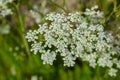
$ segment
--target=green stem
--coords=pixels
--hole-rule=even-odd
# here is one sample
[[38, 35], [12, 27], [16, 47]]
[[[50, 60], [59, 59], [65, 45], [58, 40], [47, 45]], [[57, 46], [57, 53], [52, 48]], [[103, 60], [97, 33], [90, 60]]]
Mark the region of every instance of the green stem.
[[28, 57], [30, 57], [30, 53], [29, 48], [27, 41], [28, 40], [26, 40], [24, 35], [25, 31], [23, 20], [20, 12], [19, 9], [20, 4], [17, 5], [13, 3], [13, 5], [16, 10], [16, 14], [18, 18], [19, 22], [19, 26], [20, 30], [18, 30], [23, 42], [26, 52]]
[[66, 0], [63, 0], [63, 6], [64, 8], [66, 4]]
[[49, 1], [50, 3], [57, 7], [61, 9], [67, 13], [68, 13], [68, 11], [59, 5], [54, 2], [50, 0]]
[[29, 57], [30, 57], [30, 53], [28, 44], [24, 35], [25, 31], [24, 24], [23, 26], [23, 21], [21, 16], [20, 13], [18, 19], [19, 17], [19, 19], [21, 31], [22, 31], [21, 36], [26, 50], [26, 52], [28, 56]]
[[110, 14], [105, 20], [106, 23], [115, 12], [116, 14], [118, 10], [119, 12], [120, 5], [118, 7], [114, 7], [114, 9]]

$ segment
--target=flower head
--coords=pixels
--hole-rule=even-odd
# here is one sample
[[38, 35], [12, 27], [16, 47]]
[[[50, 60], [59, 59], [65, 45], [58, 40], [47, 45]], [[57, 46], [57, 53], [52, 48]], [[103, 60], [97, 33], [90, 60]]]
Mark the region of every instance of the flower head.
[[[62, 56], [64, 62], [64, 66], [69, 66], [67, 67], [74, 66], [76, 58], [80, 58], [84, 61], [85, 61], [89, 62], [90, 66], [94, 68], [96, 67], [96, 65], [103, 67], [108, 67], [110, 68], [110, 72], [109, 75], [112, 75], [111, 72], [114, 72], [113, 76], [114, 74], [115, 76], [116, 70], [112, 69], [112, 68], [115, 63], [113, 61], [114, 57], [113, 56], [117, 54], [117, 52], [114, 48], [113, 41], [114, 37], [109, 33], [105, 31], [103, 26], [100, 22], [103, 16], [102, 15], [103, 13], [94, 9], [98, 8], [96, 6], [90, 9], [86, 9], [86, 12], [83, 12], [84, 16], [81, 15], [80, 12], [72, 13], [64, 14], [66, 13], [53, 13], [47, 14], [46, 18], [45, 19], [46, 22], [42, 25], [39, 25], [39, 27], [37, 30], [31, 31], [28, 32], [26, 37], [28, 40], [28, 42], [32, 42], [32, 46], [31, 51], [33, 51], [36, 53], [41, 53], [41, 59], [42, 59], [44, 64], [47, 64], [45, 63], [52, 65], [54, 60], [56, 60], [56, 56], [58, 53], [61, 57]], [[42, 40], [39, 40], [38, 35], [42, 35]], [[116, 64], [118, 66], [119, 68], [119, 64]]]

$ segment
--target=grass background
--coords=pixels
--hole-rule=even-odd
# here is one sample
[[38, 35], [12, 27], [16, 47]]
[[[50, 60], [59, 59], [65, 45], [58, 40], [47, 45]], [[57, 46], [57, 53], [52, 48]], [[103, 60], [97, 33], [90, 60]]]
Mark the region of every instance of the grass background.
[[116, 77], [111, 77], [106, 73], [108, 72], [107, 68], [104, 68], [98, 67], [94, 69], [90, 67], [89, 66], [87, 62], [82, 62], [80, 59], [76, 60], [76, 63], [74, 67], [63, 67], [62, 63], [63, 63], [61, 59], [57, 58], [57, 61], [55, 61], [53, 66], [47, 65], [43, 65], [41, 60], [40, 58], [40, 54], [35, 55], [30, 52], [30, 44], [28, 44], [25, 38], [25, 35], [28, 30], [38, 28], [38, 25], [33, 18], [31, 18], [29, 11], [34, 10], [34, 6], [39, 6], [37, 7], [39, 8], [34, 11], [38, 12], [41, 18], [41, 22], [39, 23], [43, 23], [43, 19], [45, 15], [46, 14], [52, 12], [59, 12], [63, 11], [68, 12], [83, 11], [86, 9], [84, 8], [89, 8], [95, 5], [99, 5], [99, 10], [103, 11], [104, 13], [105, 18], [103, 20], [105, 28], [105, 30], [109, 30], [113, 32], [114, 36], [118, 38], [120, 38], [119, 34], [120, 32], [120, 0], [14, 0], [13, 3], [7, 5], [12, 9], [13, 13], [14, 14], [4, 17], [0, 17], [0, 80], [36, 80], [35, 77], [39, 80], [120, 80], [120, 69], [118, 72]]

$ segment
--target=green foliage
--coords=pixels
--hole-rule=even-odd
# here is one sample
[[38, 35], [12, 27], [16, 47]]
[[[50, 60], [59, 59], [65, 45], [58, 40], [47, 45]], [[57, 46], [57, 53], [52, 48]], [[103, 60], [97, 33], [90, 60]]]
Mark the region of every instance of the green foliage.
[[[77, 10], [83, 10], [84, 12], [84, 8], [89, 7], [96, 5], [100, 6], [100, 10], [103, 10], [105, 13], [105, 18], [103, 21], [105, 24], [105, 28], [106, 30], [110, 30], [114, 32], [114, 34], [116, 34], [120, 33], [120, 1], [118, 0], [75, 0], [76, 2], [74, 7], [72, 4], [68, 6], [69, 2], [75, 1], [73, 0], [16, 0], [11, 3], [10, 2], [8, 6], [12, 9], [13, 13], [12, 15], [8, 15], [5, 17], [0, 17], [0, 80], [31, 80], [31, 76], [36, 76], [38, 80], [120, 80], [120, 71], [118, 71], [118, 76], [114, 77], [111, 77], [106, 74], [107, 70], [108, 69], [103, 69], [99, 67], [95, 68], [97, 69], [90, 68], [86, 62], [83, 63], [81, 60], [75, 61], [79, 64], [77, 64], [73, 67], [67, 68], [69, 67], [64, 67], [58, 62], [56, 62], [54, 66], [46, 65], [43, 64], [40, 58], [40, 54], [35, 55], [31, 53], [29, 49], [29, 45], [26, 40], [25, 37], [26, 32], [31, 28], [33, 29], [37, 27], [39, 27], [38, 26], [34, 20], [32, 19], [30, 13], [29, 15], [29, 10], [33, 9], [34, 11], [33, 5], [39, 5], [38, 9], [39, 10], [35, 9], [40, 15], [41, 16], [41, 20], [43, 19], [45, 14], [53, 11], [58, 12], [63, 11], [67, 12], [71, 12]], [[72, 9], [69, 7], [73, 7]], [[42, 23], [42, 22], [43, 21], [39, 22]], [[1, 12], [1, 7], [0, 10]]]

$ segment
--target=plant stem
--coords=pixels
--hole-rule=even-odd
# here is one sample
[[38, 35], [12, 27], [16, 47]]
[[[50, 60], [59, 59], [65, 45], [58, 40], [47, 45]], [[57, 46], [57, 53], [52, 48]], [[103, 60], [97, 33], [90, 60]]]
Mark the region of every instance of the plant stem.
[[28, 57], [30, 57], [30, 53], [28, 44], [25, 38], [25, 34], [24, 36], [25, 30], [23, 20], [21, 14], [19, 10], [20, 4], [16, 5], [13, 3], [13, 5], [16, 10], [16, 15], [18, 16], [19, 24], [19, 29], [20, 27], [19, 33], [22, 39], [26, 52]]
[[120, 10], [117, 10], [120, 8], [120, 4], [119, 6], [114, 8], [114, 9], [110, 14], [105, 20], [106, 23], [114, 13], [118, 13], [116, 12]]
[[61, 9], [67, 13], [68, 13], [68, 11], [59, 5], [54, 2], [50, 0], [49, 2], [55, 6]]
[[21, 15], [19, 13], [19, 18], [18, 16], [20, 23], [20, 27], [22, 32], [21, 35], [23, 41], [26, 51], [28, 57], [30, 57], [30, 53], [28, 44], [24, 35], [25, 31], [24, 24], [23, 26], [23, 21]]

